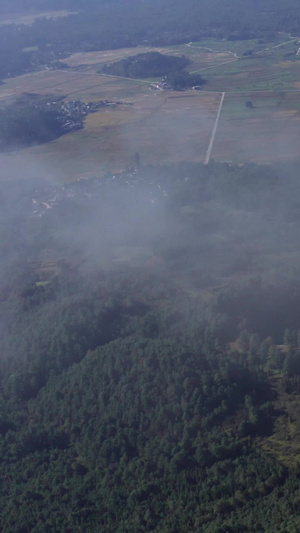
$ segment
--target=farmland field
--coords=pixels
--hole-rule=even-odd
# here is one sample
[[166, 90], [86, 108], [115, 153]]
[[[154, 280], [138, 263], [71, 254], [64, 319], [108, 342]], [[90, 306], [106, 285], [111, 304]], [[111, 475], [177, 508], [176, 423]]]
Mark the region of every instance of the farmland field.
[[112, 109], [104, 109], [87, 117], [85, 128], [61, 137], [50, 143], [22, 150], [22, 153], [37, 163], [50, 167], [55, 175], [62, 173], [63, 179], [75, 178], [84, 174], [96, 174], [123, 169], [134, 164], [134, 153], [139, 152], [141, 164], [159, 164], [185, 160], [204, 161], [205, 156], [220, 100], [220, 94], [190, 91], [186, 92], [150, 92], [135, 96], [133, 105], [122, 104]]
[[[273, 161], [295, 159], [299, 157], [300, 135], [300, 92], [256, 92], [241, 94], [227, 94], [223, 105], [222, 114], [213, 148], [212, 157], [218, 160], [232, 160], [236, 162], [252, 161], [263, 163]], [[247, 108], [248, 103], [251, 102], [252, 106]]]
[[[298, 39], [280, 35], [274, 43], [251, 41], [205, 41], [161, 48], [142, 47], [73, 54], [64, 60], [69, 67], [59, 70], [46, 70], [8, 79], [0, 87], [0, 100], [3, 104], [25, 93], [51, 95], [51, 99], [61, 98], [88, 101], [109, 100], [119, 104], [113, 108], [105, 108], [87, 117], [84, 128], [70, 133], [50, 143], [25, 149], [20, 152], [42, 165], [51, 166], [56, 175], [62, 174], [64, 179], [71, 179], [71, 175], [77, 176], [123, 169], [133, 164], [134, 154], [138, 151], [142, 165], [176, 162], [181, 160], [204, 161], [210, 142], [221, 100], [221, 92], [225, 94], [211, 154], [213, 159], [237, 162], [252, 161], [266, 163], [278, 160], [298, 158], [298, 149], [300, 138], [300, 60]], [[206, 80], [205, 90], [177, 92], [172, 91], [152, 90], [150, 86], [152, 80], [139, 80], [99, 74], [102, 65], [149, 50], [175, 55], [187, 55], [191, 62], [187, 69], [191, 72], [199, 72]], [[65, 175], [64, 166], [68, 169], [69, 176]]]
[[65, 96], [69, 99], [80, 99], [87, 100], [91, 99], [98, 100], [105, 99], [114, 97], [118, 99], [133, 95], [139, 92], [141, 83], [135, 80], [123, 79], [101, 75], [96, 73], [85, 73], [70, 71], [59, 70], [55, 71], [47, 70], [8, 79], [0, 88], [0, 101], [15, 96], [19, 96], [25, 93], [32, 93], [44, 95], [52, 94], [53, 98]]

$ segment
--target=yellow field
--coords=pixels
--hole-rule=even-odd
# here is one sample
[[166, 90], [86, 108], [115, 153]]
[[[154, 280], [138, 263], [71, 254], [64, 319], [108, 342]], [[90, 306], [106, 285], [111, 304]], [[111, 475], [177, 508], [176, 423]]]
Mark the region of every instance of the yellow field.
[[108, 171], [117, 171], [133, 165], [135, 152], [139, 152], [141, 164], [158, 164], [184, 160], [203, 161], [213, 126], [220, 98], [219, 94], [199, 93], [193, 91], [181, 93], [154, 93], [149, 90], [146, 94], [136, 95], [133, 105], [120, 105], [115, 108], [105, 108], [87, 117], [84, 129], [75, 131], [46, 144], [25, 149], [19, 152], [40, 166], [50, 169], [53, 174], [67, 180], [74, 179], [83, 174], [103, 174]]

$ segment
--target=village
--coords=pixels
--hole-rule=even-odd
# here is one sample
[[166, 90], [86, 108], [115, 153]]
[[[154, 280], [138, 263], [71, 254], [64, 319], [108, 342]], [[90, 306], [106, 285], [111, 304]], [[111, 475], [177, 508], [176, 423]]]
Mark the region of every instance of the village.
[[147, 192], [149, 195], [149, 202], [155, 204], [160, 198], [164, 198], [168, 196], [168, 192], [154, 179], [151, 181], [144, 179], [138, 167], [134, 166], [114, 174], [108, 174], [103, 177], [78, 178], [76, 181], [60, 186], [41, 183], [41, 186], [35, 190], [31, 202], [31, 209], [30, 216], [34, 218], [43, 216], [51, 210], [67, 208], [74, 204], [74, 208], [78, 202], [83, 203], [94, 202], [102, 196], [106, 187], [120, 187], [124, 190], [129, 192], [145, 184], [147, 185]]
[[102, 100], [98, 102], [90, 102], [86, 103], [79, 100], [72, 100], [68, 101], [63, 101], [62, 103], [55, 101], [47, 101], [46, 104], [37, 104], [36, 109], [45, 109], [57, 113], [57, 119], [61, 124], [62, 131], [65, 133], [83, 128], [84, 124], [84, 120], [88, 114], [97, 112], [100, 109], [106, 107], [115, 107], [123, 102], [112, 102], [108, 100]]

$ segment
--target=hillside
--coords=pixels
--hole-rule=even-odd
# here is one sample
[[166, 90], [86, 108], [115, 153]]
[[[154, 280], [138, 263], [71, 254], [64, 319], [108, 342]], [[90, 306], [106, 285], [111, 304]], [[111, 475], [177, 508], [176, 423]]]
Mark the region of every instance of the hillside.
[[300, 198], [299, 166], [300, 68], [300, 9], [296, 0], [186, 0], [73, 0], [13, 0], [0, 7], [0, 267], [0, 532], [9, 533], [296, 533], [300, 532]]
[[297, 164], [271, 167], [216, 165], [185, 164], [166, 167], [141, 167], [134, 172], [71, 184], [63, 188], [39, 181], [3, 185], [1, 191], [1, 426], [1, 475], [5, 482], [0, 493], [2, 511], [1, 528], [5, 532], [76, 531], [160, 531], [219, 531], [296, 531], [300, 524], [298, 459], [300, 450], [298, 409], [299, 395], [299, 254], [298, 177]]

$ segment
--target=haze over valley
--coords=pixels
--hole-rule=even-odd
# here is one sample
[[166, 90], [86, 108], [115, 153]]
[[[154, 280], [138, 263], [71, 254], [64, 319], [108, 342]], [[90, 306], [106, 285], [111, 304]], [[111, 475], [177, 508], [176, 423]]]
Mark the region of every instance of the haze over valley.
[[1, 507], [0, 528], [4, 533], [109, 533], [260, 533], [292, 533], [300, 530], [299, 484], [300, 432], [300, 191], [299, 172], [300, 120], [300, 9], [295, 0], [250, 0], [148, 1], [14, 0], [0, 5], [0, 442]]

